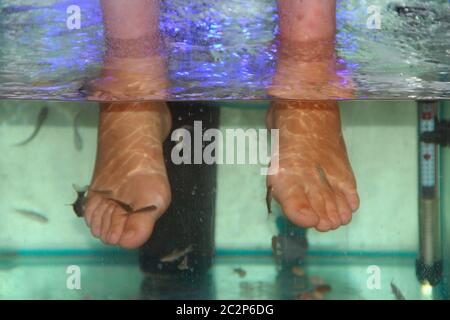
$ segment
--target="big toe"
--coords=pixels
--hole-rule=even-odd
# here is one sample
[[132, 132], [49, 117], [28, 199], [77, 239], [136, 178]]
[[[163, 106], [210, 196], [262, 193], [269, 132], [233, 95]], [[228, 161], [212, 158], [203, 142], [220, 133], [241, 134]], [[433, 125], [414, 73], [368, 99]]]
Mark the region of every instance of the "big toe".
[[129, 214], [123, 227], [123, 231], [118, 243], [122, 247], [128, 249], [132, 249], [137, 248], [143, 245], [150, 237], [152, 233], [155, 223], [158, 218], [155, 211], [148, 211], [144, 212], [133, 213]]
[[319, 217], [312, 209], [303, 188], [299, 186], [295, 186], [286, 196], [282, 195], [279, 195], [275, 198], [281, 203], [283, 211], [290, 221], [300, 227], [308, 228], [316, 226], [319, 221]]

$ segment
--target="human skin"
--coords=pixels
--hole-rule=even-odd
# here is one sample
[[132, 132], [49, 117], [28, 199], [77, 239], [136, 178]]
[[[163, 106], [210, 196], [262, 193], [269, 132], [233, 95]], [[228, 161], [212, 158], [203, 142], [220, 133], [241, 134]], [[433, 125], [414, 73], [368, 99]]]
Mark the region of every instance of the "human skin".
[[165, 212], [171, 202], [171, 193], [163, 157], [162, 145], [170, 130], [171, 124], [171, 117], [166, 103], [156, 101], [164, 98], [167, 85], [166, 68], [160, 51], [159, 23], [159, 0], [133, 0], [133, 5], [127, 0], [102, 0], [106, 50], [101, 77], [92, 83], [92, 100], [149, 100], [144, 102], [122, 102], [100, 103], [97, 155], [95, 169], [90, 187], [84, 216], [93, 236], [102, 240], [105, 244], [116, 245], [126, 248], [136, 248], [144, 244], [150, 237], [157, 219]]
[[279, 129], [279, 142], [272, 157], [278, 157], [279, 168], [276, 174], [267, 177], [267, 185], [271, 194], [280, 204], [285, 215], [294, 223], [302, 227], [312, 227], [323, 232], [335, 229], [350, 222], [353, 214], [359, 207], [359, 197], [357, 192], [356, 181], [348, 157], [341, 127], [339, 110], [336, 99], [349, 97], [353, 94], [350, 82], [339, 77], [335, 51], [336, 19], [336, 0], [279, 0], [278, 4], [280, 20], [277, 69], [269, 92], [274, 98], [267, 116], [268, 129]]

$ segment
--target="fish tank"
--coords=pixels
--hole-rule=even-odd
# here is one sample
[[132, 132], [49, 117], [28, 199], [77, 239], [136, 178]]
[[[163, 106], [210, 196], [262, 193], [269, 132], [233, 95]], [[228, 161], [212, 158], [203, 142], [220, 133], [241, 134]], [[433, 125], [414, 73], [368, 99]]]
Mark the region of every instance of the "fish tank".
[[134, 0], [132, 5], [124, 0], [5, 0], [0, 2], [0, 217], [0, 299], [136, 300], [447, 300], [450, 294], [450, 2], [434, 0], [311, 1], [269, 0], [228, 1]]

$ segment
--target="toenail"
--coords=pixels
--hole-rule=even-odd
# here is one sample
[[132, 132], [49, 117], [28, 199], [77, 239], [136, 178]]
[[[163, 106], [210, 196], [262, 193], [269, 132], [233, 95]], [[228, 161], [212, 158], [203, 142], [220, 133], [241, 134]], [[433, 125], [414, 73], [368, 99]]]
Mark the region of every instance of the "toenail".
[[100, 228], [95, 228], [93, 229], [93, 233], [97, 238], [99, 236], [100, 232]]
[[358, 201], [354, 198], [355, 199], [351, 199], [350, 204], [350, 208], [351, 206], [352, 211], [356, 211], [359, 207]]
[[349, 203], [350, 208], [354, 211], [358, 209], [359, 207], [359, 197], [357, 192], [348, 192], [347, 195], [348, 205]]

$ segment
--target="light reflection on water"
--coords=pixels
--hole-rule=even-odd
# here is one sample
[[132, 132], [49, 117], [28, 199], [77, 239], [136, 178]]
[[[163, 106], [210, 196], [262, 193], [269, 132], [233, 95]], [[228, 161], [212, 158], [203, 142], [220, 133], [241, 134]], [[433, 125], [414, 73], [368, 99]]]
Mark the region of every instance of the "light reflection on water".
[[[220, 2], [192, 1], [172, 0], [163, 2], [161, 23], [167, 55], [170, 83], [169, 98], [174, 100], [203, 99], [268, 99], [267, 87], [272, 83], [277, 58], [274, 38], [277, 28], [276, 2], [271, 0], [232, 1]], [[355, 89], [354, 98], [448, 98], [450, 94], [449, 70], [450, 8], [449, 3], [407, 1], [408, 4], [425, 7], [410, 15], [400, 15], [388, 1], [380, 0], [381, 30], [367, 29], [367, 6], [358, 0], [339, 1], [337, 48], [340, 58], [339, 63], [346, 66], [340, 73], [350, 76]], [[96, 77], [101, 67], [104, 48], [101, 12], [99, 1], [49, 1], [45, 2], [11, 0], [0, 3], [0, 35], [2, 45], [0, 49], [0, 98], [21, 98], [83, 100], [87, 97], [78, 91], [87, 81]], [[69, 31], [66, 26], [66, 8], [75, 3], [82, 9], [82, 29]]]

